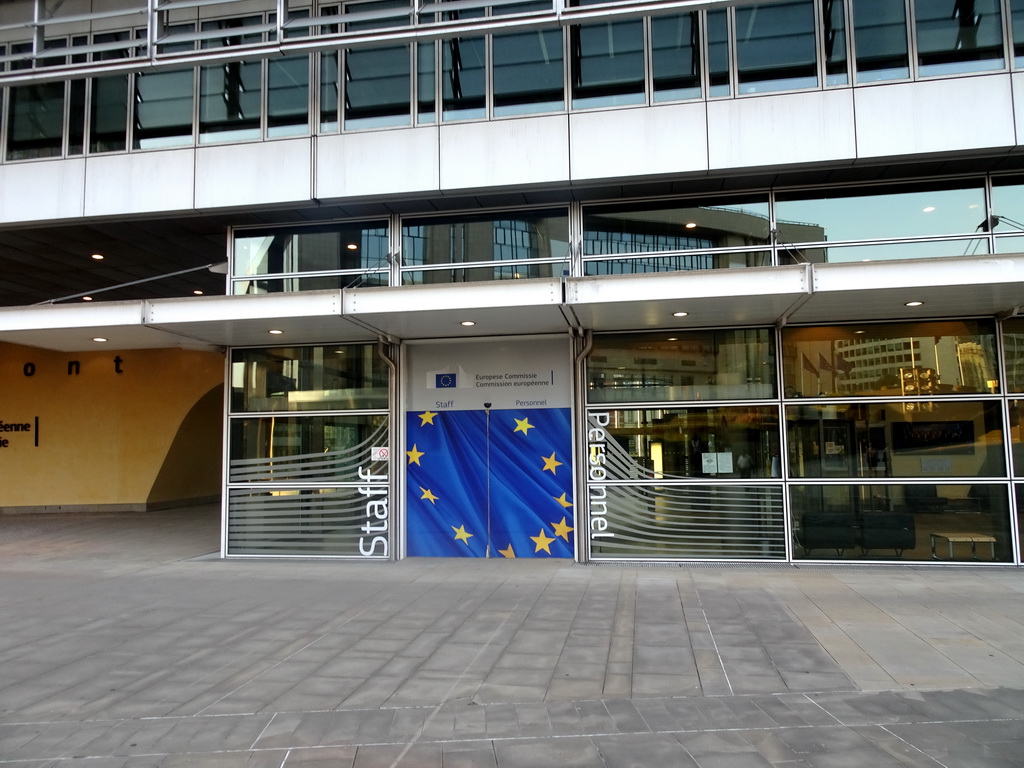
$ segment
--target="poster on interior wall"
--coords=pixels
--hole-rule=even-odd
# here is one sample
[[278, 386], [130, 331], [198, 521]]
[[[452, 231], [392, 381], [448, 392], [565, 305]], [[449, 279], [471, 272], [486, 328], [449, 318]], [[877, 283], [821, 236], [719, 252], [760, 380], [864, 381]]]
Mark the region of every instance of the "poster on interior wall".
[[408, 358], [405, 467], [406, 471], [408, 552], [410, 556], [469, 557], [573, 557], [575, 528], [568, 344], [564, 339], [526, 340], [522, 339], [409, 347]]

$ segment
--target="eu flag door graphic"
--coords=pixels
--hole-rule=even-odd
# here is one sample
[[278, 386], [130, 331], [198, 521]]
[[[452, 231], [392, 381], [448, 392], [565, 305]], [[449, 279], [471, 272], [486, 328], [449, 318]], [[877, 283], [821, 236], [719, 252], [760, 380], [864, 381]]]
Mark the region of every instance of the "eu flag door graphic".
[[407, 549], [409, 556], [458, 557], [574, 557], [575, 505], [573, 482], [571, 413], [568, 403], [567, 349], [563, 340], [491, 343], [473, 342], [445, 345], [440, 356], [438, 347], [430, 344], [410, 351], [410, 407], [406, 410], [405, 441]]

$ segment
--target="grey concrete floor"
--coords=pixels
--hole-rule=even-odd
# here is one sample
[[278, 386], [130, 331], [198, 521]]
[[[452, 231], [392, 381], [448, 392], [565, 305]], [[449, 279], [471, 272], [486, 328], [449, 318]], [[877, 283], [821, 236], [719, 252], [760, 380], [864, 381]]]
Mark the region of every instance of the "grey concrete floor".
[[190, 766], [504, 768], [659, 766], [818, 768], [912, 766], [1024, 766], [1024, 570], [1009, 568], [762, 566], [602, 567], [538, 560], [409, 560], [392, 564], [315, 561], [223, 560], [208, 555], [219, 547], [217, 511], [208, 507], [137, 515], [0, 516], [0, 768]]

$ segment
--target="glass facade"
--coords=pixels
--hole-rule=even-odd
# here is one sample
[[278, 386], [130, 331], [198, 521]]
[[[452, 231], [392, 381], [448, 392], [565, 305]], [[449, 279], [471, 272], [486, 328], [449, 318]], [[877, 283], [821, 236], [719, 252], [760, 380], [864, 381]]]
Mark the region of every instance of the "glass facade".
[[[1024, 320], [1006, 320], [999, 338], [994, 321], [942, 321], [851, 326], [788, 327], [781, 330], [778, 366], [774, 354], [775, 329], [677, 332], [596, 335], [587, 361], [587, 441], [591, 555], [593, 559], [763, 559], [1015, 563], [1015, 514], [1010, 497], [1024, 498], [1024, 482], [1011, 489], [1011, 479], [1024, 477], [1024, 438], [1019, 421], [1020, 398], [1002, 393], [1023, 388]], [[1005, 361], [1008, 386], [1001, 386], [999, 369]]]
[[390, 554], [389, 417], [389, 373], [374, 344], [234, 349], [231, 358], [231, 394], [228, 419], [227, 555], [288, 555], [385, 558]]
[[[641, 8], [563, 24], [550, 1], [530, 0], [489, 6], [466, 1], [442, 13], [433, 5], [419, 11], [404, 0], [352, 0], [289, 8], [280, 27], [272, 3], [254, 3], [251, 14], [186, 22], [162, 8], [155, 10], [159, 42], [147, 46], [148, 25], [93, 32], [83, 23], [81, 32], [67, 37], [69, 24], [43, 20], [44, 37], [31, 42], [16, 23], [0, 31], [0, 48], [9, 52], [11, 71], [67, 64], [138, 61], [135, 70], [57, 83], [19, 85], [4, 89], [0, 112], [6, 116], [4, 161], [233, 141], [245, 141], [434, 123], [440, 120], [492, 120], [531, 114], [756, 95], [999, 71], [1024, 66], [1020, 2], [991, 0], [797, 0], [645, 16]], [[202, 55], [314, 40], [334, 35], [337, 47], [319, 45], [314, 53], [279, 50], [253, 58], [231, 56], [207, 63]], [[604, 4], [595, 0], [570, 3], [583, 9]], [[171, 64], [153, 68], [150, 60], [164, 56]], [[1009, 56], [1003, 40], [1012, 40], [1015, 55]], [[176, 66], [191, 54], [195, 65]], [[441, 29], [436, 37], [419, 33]]]

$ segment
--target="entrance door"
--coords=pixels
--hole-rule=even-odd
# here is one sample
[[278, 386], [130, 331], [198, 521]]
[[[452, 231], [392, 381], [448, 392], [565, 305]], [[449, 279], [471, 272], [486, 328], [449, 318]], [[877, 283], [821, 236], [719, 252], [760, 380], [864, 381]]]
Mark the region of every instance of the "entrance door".
[[[574, 557], [575, 501], [573, 497], [572, 436], [568, 401], [568, 345], [562, 340], [451, 344], [441, 348], [431, 345], [410, 350], [410, 400], [425, 407], [407, 410], [405, 439], [407, 547], [409, 556], [478, 557]], [[437, 369], [439, 359], [446, 361], [443, 368]]]

